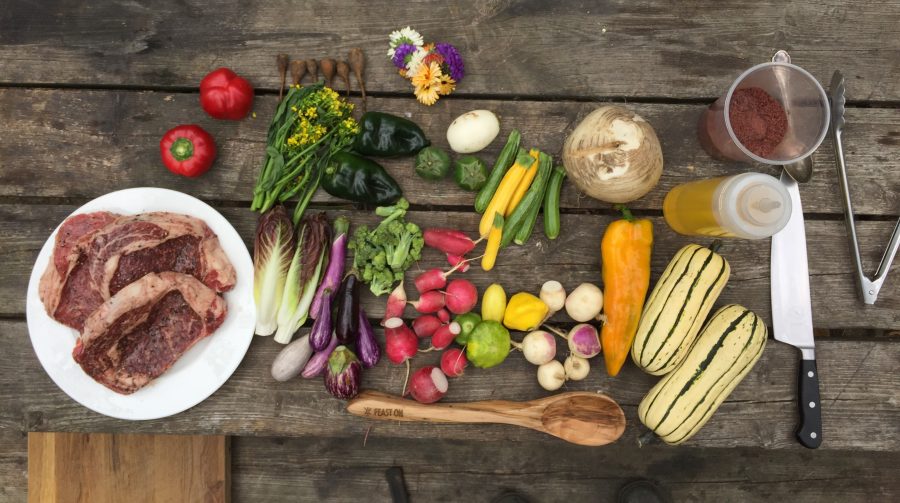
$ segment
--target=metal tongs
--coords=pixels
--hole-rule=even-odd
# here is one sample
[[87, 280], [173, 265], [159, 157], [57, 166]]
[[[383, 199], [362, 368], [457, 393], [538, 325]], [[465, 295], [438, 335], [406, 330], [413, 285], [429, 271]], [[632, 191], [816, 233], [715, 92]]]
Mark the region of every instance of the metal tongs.
[[831, 131], [842, 194], [842, 198], [849, 238], [852, 244], [851, 250], [855, 264], [863, 301], [867, 304], [874, 304], [900, 245], [900, 218], [896, 223], [891, 236], [890, 241], [882, 257], [874, 279], [870, 279], [864, 272], [859, 247], [849, 189], [848, 179], [841, 138], [844, 124], [845, 98], [845, 83], [844, 78], [840, 71], [835, 71], [830, 86], [831, 112], [832, 121], [831, 126]]

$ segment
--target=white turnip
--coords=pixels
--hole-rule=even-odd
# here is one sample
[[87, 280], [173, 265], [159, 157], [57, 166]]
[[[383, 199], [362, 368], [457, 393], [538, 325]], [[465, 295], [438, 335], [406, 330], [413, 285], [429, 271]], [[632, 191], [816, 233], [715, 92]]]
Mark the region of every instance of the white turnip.
[[547, 317], [548, 319], [565, 306], [566, 298], [566, 293], [561, 283], [555, 280], [551, 280], [544, 283], [541, 288], [539, 298], [548, 306], [549, 310]]
[[578, 381], [586, 378], [590, 370], [590, 366], [589, 361], [573, 354], [567, 357], [564, 363], [565, 374], [568, 380]]
[[521, 343], [514, 342], [510, 343], [516, 348], [521, 350], [526, 360], [535, 365], [542, 365], [552, 360], [556, 355], [556, 341], [553, 335], [541, 330], [535, 330], [526, 335], [523, 339]]
[[546, 390], [550, 391], [554, 391], [562, 387], [566, 380], [565, 370], [562, 364], [556, 360], [552, 360], [539, 366], [537, 370], [537, 376], [539, 384]]
[[586, 322], [597, 318], [603, 307], [603, 294], [598, 286], [588, 283], [582, 283], [569, 294], [565, 301], [565, 307], [568, 314], [572, 319], [578, 322]]

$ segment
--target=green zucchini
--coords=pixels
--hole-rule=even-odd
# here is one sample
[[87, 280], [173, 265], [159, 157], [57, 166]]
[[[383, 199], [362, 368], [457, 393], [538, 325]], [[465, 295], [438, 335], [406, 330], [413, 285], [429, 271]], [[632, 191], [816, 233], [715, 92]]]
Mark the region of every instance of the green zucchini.
[[[553, 169], [552, 157], [545, 153], [541, 152], [539, 156], [539, 170], [536, 182], [537, 186], [536, 195], [534, 202], [530, 207], [524, 221], [515, 234], [514, 242], [518, 245], [522, 245], [527, 242], [533, 232], [537, 217], [543, 203], [544, 197]], [[536, 188], [534, 183], [531, 188]], [[527, 193], [525, 197], [529, 197]]]
[[698, 432], [732, 391], [752, 368], [762, 353], [767, 339], [767, 331], [764, 321], [751, 311], [739, 305], [728, 305], [716, 312], [704, 328], [691, 350], [679, 366], [654, 386], [641, 402], [638, 409], [639, 420], [665, 442], [673, 445], [685, 442]]
[[557, 238], [560, 232], [560, 195], [563, 182], [566, 176], [566, 172], [561, 165], [556, 165], [546, 190], [543, 204], [545, 233], [548, 238], [552, 240]]
[[670, 262], [645, 303], [642, 315], [631, 351], [632, 358], [637, 366], [652, 375], [663, 375], [669, 373], [683, 360], [698, 334], [706, 318], [729, 278], [730, 267], [727, 261], [713, 250], [693, 243], [682, 248]]
[[514, 129], [510, 134], [507, 142], [497, 159], [486, 184], [480, 189], [475, 199], [475, 208], [478, 213], [483, 213], [486, 209], [500, 184], [504, 175], [514, 163], [518, 153], [521, 136], [520, 132]]

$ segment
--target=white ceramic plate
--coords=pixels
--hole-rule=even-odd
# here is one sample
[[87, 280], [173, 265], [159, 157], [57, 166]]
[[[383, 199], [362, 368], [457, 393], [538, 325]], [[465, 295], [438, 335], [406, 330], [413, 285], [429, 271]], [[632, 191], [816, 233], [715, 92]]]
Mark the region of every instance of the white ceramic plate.
[[225, 294], [228, 311], [225, 321], [212, 335], [200, 341], [186, 353], [163, 375], [131, 395], [118, 394], [91, 379], [73, 359], [71, 354], [77, 338], [76, 331], [53, 320], [47, 313], [38, 295], [39, 280], [51, 258], [58, 227], [46, 241], [37, 258], [28, 286], [26, 310], [29, 333], [37, 357], [53, 381], [71, 398], [90, 409], [111, 417], [132, 420], [156, 419], [179, 413], [201, 402], [214, 392], [230, 377], [245, 355], [253, 336], [255, 323], [255, 307], [252, 301], [253, 264], [246, 246], [237, 232], [220, 213], [196, 198], [176, 191], [157, 188], [133, 188], [110, 193], [93, 200], [76, 210], [73, 214], [101, 211], [129, 214], [157, 211], [177, 212], [201, 219], [216, 233], [225, 252], [236, 269], [237, 277], [235, 288]]

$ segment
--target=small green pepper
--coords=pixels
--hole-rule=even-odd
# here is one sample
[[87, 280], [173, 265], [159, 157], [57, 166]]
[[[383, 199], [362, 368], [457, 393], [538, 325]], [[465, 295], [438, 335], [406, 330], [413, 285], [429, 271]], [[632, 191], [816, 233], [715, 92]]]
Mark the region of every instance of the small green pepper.
[[385, 170], [380, 164], [349, 152], [341, 151], [333, 155], [323, 173], [321, 185], [326, 192], [336, 197], [352, 201], [382, 206], [394, 203], [401, 197], [402, 191], [398, 184]]
[[434, 146], [430, 146], [421, 150], [417, 155], [415, 165], [415, 170], [417, 174], [423, 178], [430, 180], [438, 180], [446, 177], [450, 169], [451, 161], [449, 155], [443, 150]]
[[455, 170], [455, 182], [462, 188], [471, 191], [478, 191], [487, 183], [488, 177], [488, 172], [486, 164], [475, 156], [468, 155], [461, 157], [456, 161]]
[[392, 157], [413, 155], [430, 144], [421, 128], [413, 122], [404, 118], [381, 112], [366, 112], [358, 122], [360, 129], [352, 146], [353, 151], [362, 155], [380, 157]]

